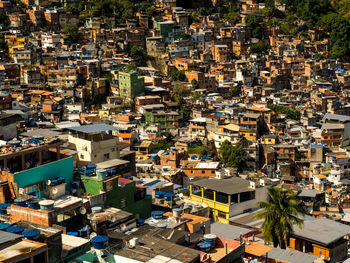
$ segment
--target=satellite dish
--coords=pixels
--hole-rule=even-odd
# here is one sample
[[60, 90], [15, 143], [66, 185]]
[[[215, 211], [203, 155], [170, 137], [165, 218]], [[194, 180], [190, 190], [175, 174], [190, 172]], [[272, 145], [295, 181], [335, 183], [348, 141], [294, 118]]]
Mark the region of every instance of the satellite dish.
[[80, 207], [79, 209], [79, 213], [83, 215], [86, 214], [87, 210], [83, 207]]
[[24, 188], [19, 188], [19, 194], [24, 194]]
[[77, 189], [72, 189], [72, 194], [73, 194], [77, 193]]
[[51, 185], [51, 180], [47, 180], [47, 185], [51, 186], [49, 185]]
[[113, 215], [109, 217], [109, 221], [112, 221], [110, 222], [115, 223], [117, 220], [116, 216]]
[[90, 235], [90, 239], [91, 239], [94, 237], [98, 235], [94, 232], [93, 231]]
[[52, 193], [56, 195], [58, 193], [58, 189], [56, 187], [52, 189]]

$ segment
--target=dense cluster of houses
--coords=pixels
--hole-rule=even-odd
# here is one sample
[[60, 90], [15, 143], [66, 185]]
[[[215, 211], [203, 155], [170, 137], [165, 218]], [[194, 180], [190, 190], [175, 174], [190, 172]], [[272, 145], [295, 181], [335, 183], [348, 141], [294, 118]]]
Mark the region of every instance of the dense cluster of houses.
[[[0, 262], [217, 262], [268, 262], [273, 263], [296, 262], [342, 262], [347, 259], [350, 230], [350, 92], [350, 63], [328, 59], [330, 44], [328, 39], [318, 40], [316, 32], [310, 30], [311, 40], [283, 35], [277, 25], [263, 24], [263, 41], [252, 37], [252, 28], [246, 25], [247, 16], [255, 11], [264, 9], [265, 5], [254, 0], [241, 1], [238, 23], [233, 25], [224, 20], [219, 13], [193, 16], [193, 10], [180, 7], [172, 0], [161, 0], [154, 3], [159, 14], [152, 17], [141, 11], [121, 25], [115, 18], [81, 16], [68, 11], [67, 7], [80, 5], [78, 0], [58, 1], [56, 7], [45, 7], [45, 0], [23, 0], [19, 1], [0, 1], [0, 11], [8, 20], [0, 26], [0, 35], [5, 45], [0, 51]], [[275, 186], [291, 189], [300, 199], [307, 212], [303, 230], [297, 227], [289, 233], [287, 249], [273, 247], [262, 239], [262, 221], [253, 216], [261, 211], [256, 203], [266, 200], [268, 189]], [[226, 164], [221, 155], [221, 146], [228, 143], [243, 150], [243, 160], [236, 168]], [[69, 25], [78, 25], [78, 32], [68, 32]], [[269, 48], [256, 52], [253, 47], [262, 45]], [[91, 8], [91, 2], [85, 1], [84, 10]], [[79, 39], [72, 42], [72, 33], [79, 35]], [[200, 7], [203, 3], [191, 1]]]

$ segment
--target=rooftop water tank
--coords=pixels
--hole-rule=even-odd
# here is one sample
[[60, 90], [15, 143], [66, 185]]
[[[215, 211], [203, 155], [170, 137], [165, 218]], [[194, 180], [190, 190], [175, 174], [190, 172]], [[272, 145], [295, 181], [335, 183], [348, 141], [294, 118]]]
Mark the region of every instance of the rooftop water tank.
[[40, 236], [40, 231], [35, 229], [28, 229], [30, 230], [23, 231], [22, 236], [23, 234], [24, 238], [31, 240], [37, 240]]
[[50, 211], [54, 209], [54, 201], [52, 200], [43, 200], [39, 202], [40, 208], [40, 210], [45, 211]]
[[92, 241], [93, 247], [96, 249], [102, 249], [106, 248], [108, 240], [109, 240], [107, 236], [101, 235], [99, 235], [94, 237], [93, 236]]
[[7, 232], [16, 234], [20, 234], [24, 231], [24, 227], [20, 226], [11, 226], [13, 227], [8, 227], [6, 230]]

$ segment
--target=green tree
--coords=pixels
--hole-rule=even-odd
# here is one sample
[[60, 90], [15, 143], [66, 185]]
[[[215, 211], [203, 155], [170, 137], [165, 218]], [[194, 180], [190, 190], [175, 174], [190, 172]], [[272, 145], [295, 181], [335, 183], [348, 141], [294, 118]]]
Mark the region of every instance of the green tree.
[[223, 19], [231, 24], [235, 25], [235, 24], [239, 22], [240, 18], [240, 17], [239, 13], [235, 12], [228, 12], [230, 13], [226, 13], [223, 15]]
[[283, 189], [282, 187], [272, 187], [268, 189], [268, 193], [266, 202], [259, 202], [257, 206], [264, 210], [256, 215], [255, 216], [256, 219], [264, 219], [262, 226], [263, 235], [265, 242], [272, 243], [274, 247], [280, 246], [282, 249], [286, 249], [288, 236], [293, 230], [293, 226], [303, 227], [303, 221], [301, 217], [305, 216], [306, 212], [301, 204], [301, 200], [290, 190]]
[[227, 140], [225, 140], [221, 145], [219, 153], [219, 157], [221, 161], [225, 164], [226, 167], [234, 167], [239, 169], [240, 170], [246, 166], [246, 162], [247, 154], [246, 152], [241, 145], [234, 145], [234, 146]]
[[191, 82], [192, 88], [194, 89], [198, 89], [199, 88], [199, 84], [197, 80], [196, 79], [192, 79]]
[[131, 55], [129, 56], [136, 60], [137, 60], [142, 63], [145, 63], [147, 56], [143, 47], [137, 46], [132, 46], [129, 53]]
[[252, 31], [252, 36], [255, 38], [262, 38], [263, 34], [263, 30], [261, 26], [261, 24], [263, 21], [262, 15], [259, 11], [255, 11], [255, 12], [249, 15], [248, 16], [246, 20], [246, 25], [250, 27]]
[[260, 42], [253, 44], [250, 46], [250, 52], [251, 54], [256, 53], [260, 54], [261, 53], [266, 53], [268, 50], [270, 46], [268, 46], [270, 45], [265, 43], [260, 41]]
[[66, 36], [69, 43], [77, 43], [79, 41], [81, 34], [80, 34], [78, 26], [74, 24], [66, 24], [62, 30], [65, 36]]
[[132, 64], [127, 64], [125, 68], [126, 71], [135, 71], [139, 74], [137, 75], [143, 75], [143, 71], [136, 66], [135, 64], [131, 63]]
[[236, 86], [231, 86], [229, 89], [229, 90], [231, 94], [231, 96], [236, 97], [240, 95], [240, 88]]
[[269, 108], [273, 111], [279, 114], [285, 114], [287, 117], [288, 118], [296, 120], [299, 120], [300, 118], [300, 112], [296, 110], [294, 110], [288, 107], [288, 106], [272, 104], [269, 104], [268, 107]]
[[171, 77], [173, 81], [185, 81], [186, 79], [185, 71], [183, 70], [176, 70], [171, 73]]
[[183, 98], [190, 95], [190, 90], [184, 85], [182, 85], [178, 83], [178, 84], [175, 85], [173, 89], [173, 97], [175, 101], [181, 105], [183, 102]]
[[155, 149], [161, 150], [165, 150], [169, 149], [169, 148], [174, 146], [174, 143], [171, 141], [164, 140], [160, 140], [152, 147]]
[[203, 146], [196, 146], [198, 147], [190, 148], [188, 149], [187, 154], [192, 154], [203, 155], [207, 154], [207, 149]]

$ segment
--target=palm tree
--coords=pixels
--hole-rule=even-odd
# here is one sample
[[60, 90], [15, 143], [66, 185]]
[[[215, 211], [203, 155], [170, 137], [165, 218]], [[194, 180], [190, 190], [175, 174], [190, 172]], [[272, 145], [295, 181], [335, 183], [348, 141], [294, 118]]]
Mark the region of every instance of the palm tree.
[[265, 242], [270, 243], [272, 242], [274, 247], [280, 246], [282, 248], [286, 248], [288, 235], [289, 233], [293, 232], [293, 225], [296, 225], [301, 228], [303, 227], [303, 219], [300, 219], [306, 215], [306, 210], [302, 207], [300, 199], [290, 190], [283, 189], [282, 187], [272, 187], [268, 189], [268, 196], [266, 202], [259, 202], [258, 207], [265, 209], [254, 216], [257, 219], [265, 219], [262, 227], [263, 235]]

